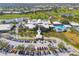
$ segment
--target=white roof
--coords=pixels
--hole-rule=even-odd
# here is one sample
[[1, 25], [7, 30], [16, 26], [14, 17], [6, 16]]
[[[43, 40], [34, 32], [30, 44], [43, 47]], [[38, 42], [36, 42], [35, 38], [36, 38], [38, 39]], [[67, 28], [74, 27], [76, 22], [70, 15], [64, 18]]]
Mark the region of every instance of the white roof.
[[31, 21], [29, 19], [27, 23], [30, 23]]
[[72, 10], [74, 8], [72, 7], [68, 8]]
[[49, 28], [49, 25], [47, 24], [41, 24], [43, 27], [48, 28]]
[[31, 24], [35, 24], [39, 23], [35, 20], [28, 20], [28, 22], [26, 23]]
[[32, 29], [36, 27], [35, 25], [31, 24], [26, 24], [24, 25], [30, 29]]
[[22, 13], [18, 11], [13, 11], [15, 12], [11, 12], [14, 13]]
[[51, 24], [51, 22], [49, 21], [43, 21], [40, 23], [47, 24]]
[[52, 24], [48, 26], [53, 27], [55, 26]]
[[27, 24], [28, 23], [33, 24], [40, 24], [38, 23], [47, 24], [51, 24], [51, 22], [49, 20], [47, 21], [39, 19], [38, 20], [34, 19], [32, 20], [28, 20]]
[[71, 25], [75, 26], [79, 26], [79, 23], [74, 22], [70, 22]]
[[0, 30], [9, 30], [13, 27], [12, 26], [11, 24], [0, 24]]
[[71, 28], [73, 26], [69, 25], [65, 25], [63, 26]]
[[38, 34], [37, 33], [36, 38], [42, 38], [43, 36]]
[[37, 23], [41, 23], [42, 22], [41, 19], [38, 19]]
[[54, 22], [52, 23], [54, 24], [63, 24], [60, 22], [56, 21]]
[[3, 13], [12, 13], [9, 11], [3, 11]]

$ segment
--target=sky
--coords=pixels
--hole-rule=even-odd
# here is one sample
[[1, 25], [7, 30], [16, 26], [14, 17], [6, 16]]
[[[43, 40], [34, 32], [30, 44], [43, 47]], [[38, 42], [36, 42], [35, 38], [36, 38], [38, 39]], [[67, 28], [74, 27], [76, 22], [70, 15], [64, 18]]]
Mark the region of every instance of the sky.
[[0, 0], [0, 3], [78, 3], [79, 1], [79, 0]]

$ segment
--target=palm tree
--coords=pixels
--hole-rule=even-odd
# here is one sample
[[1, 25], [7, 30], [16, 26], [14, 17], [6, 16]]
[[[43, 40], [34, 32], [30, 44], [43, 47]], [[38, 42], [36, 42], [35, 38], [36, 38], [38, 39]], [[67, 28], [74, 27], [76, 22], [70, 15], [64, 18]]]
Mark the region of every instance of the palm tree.
[[26, 51], [31, 51], [31, 52], [35, 51], [35, 46], [31, 44], [27, 46], [29, 47], [26, 48]]
[[60, 20], [61, 23], [65, 24], [69, 24], [69, 21], [65, 19], [64, 20]]
[[58, 48], [52, 47], [51, 47], [50, 43], [49, 46], [48, 44], [49, 50], [54, 51], [56, 51], [54, 50]]
[[15, 47], [17, 51], [23, 51], [25, 49], [24, 45], [19, 45]]
[[63, 42], [60, 42], [58, 45], [58, 47], [64, 49], [62, 48], [66, 48]]
[[5, 47], [5, 49], [9, 48], [9, 46], [8, 42], [0, 41], [0, 48], [4, 49]]

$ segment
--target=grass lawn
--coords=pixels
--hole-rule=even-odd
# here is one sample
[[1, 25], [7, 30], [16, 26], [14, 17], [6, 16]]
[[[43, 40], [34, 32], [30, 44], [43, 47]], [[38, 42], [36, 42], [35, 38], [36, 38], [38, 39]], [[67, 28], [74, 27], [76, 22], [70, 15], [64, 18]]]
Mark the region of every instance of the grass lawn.
[[28, 37], [32, 37], [36, 36], [36, 33], [33, 31], [28, 31], [24, 32], [19, 32], [19, 35], [25, 37], [25, 36]]
[[0, 19], [8, 19], [17, 18], [21, 18], [22, 17], [27, 18], [27, 17], [31, 19], [48, 19], [49, 16], [45, 13], [47, 12], [36, 12], [34, 13], [21, 14], [3, 14], [1, 15], [0, 13]]
[[63, 33], [64, 37], [65, 35], [67, 39], [66, 41], [67, 41], [72, 45], [79, 49], [79, 32], [78, 32], [72, 28], [71, 31], [72, 32], [67, 32]]
[[67, 20], [72, 21], [79, 22], [79, 10], [70, 10], [66, 8], [62, 7], [63, 8], [55, 9], [54, 8], [50, 11], [39, 11], [25, 14], [3, 14], [1, 15], [0, 13], [0, 17], [1, 21], [3, 19], [8, 19], [17, 18], [21, 18], [22, 17], [27, 18], [27, 17], [31, 19], [48, 19], [50, 15], [51, 16], [52, 16], [56, 17], [51, 19], [53, 21], [54, 20], [58, 20], [62, 19], [62, 16], [60, 15], [65, 14], [74, 14], [74, 16], [72, 17], [68, 16], [70, 17], [64, 17], [64, 19], [69, 19]]
[[[54, 31], [50, 31], [50, 32], [46, 33], [43, 34], [44, 36], [47, 36], [47, 37], [57, 37], [57, 38], [60, 38], [61, 40], [64, 40], [67, 44], [71, 44], [73, 46], [79, 49], [79, 44], [76, 45], [71, 42], [68, 37], [72, 37], [69, 34], [67, 34], [68, 37], [66, 37], [65, 33], [67, 33], [67, 32], [58, 33]], [[76, 44], [79, 41], [79, 39], [74, 39], [75, 41], [72, 42], [75, 42], [76, 41]], [[76, 38], [78, 37], [79, 38], [79, 36], [75, 37]], [[72, 33], [71, 35], [73, 35]], [[79, 33], [77, 32], [77, 33]], [[75, 32], [75, 31], [74, 31]], [[76, 33], [75, 33], [76, 34]], [[77, 40], [78, 40], [78, 41]]]
[[71, 32], [68, 32], [64, 33], [66, 37], [68, 37], [71, 42], [77, 45], [79, 45], [79, 35], [76, 34]]

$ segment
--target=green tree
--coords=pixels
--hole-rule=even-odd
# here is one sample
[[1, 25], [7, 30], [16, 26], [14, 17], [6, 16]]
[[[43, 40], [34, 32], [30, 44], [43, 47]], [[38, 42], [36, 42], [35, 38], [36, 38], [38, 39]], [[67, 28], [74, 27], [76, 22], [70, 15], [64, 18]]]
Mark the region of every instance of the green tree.
[[0, 41], [0, 48], [4, 49], [5, 48], [9, 48], [9, 47], [8, 44], [9, 46], [8, 42], [2, 41]]
[[23, 51], [25, 49], [24, 45], [20, 45], [16, 46], [17, 51]]
[[63, 42], [60, 42], [58, 45], [58, 47], [64, 49], [62, 48], [66, 48]]

